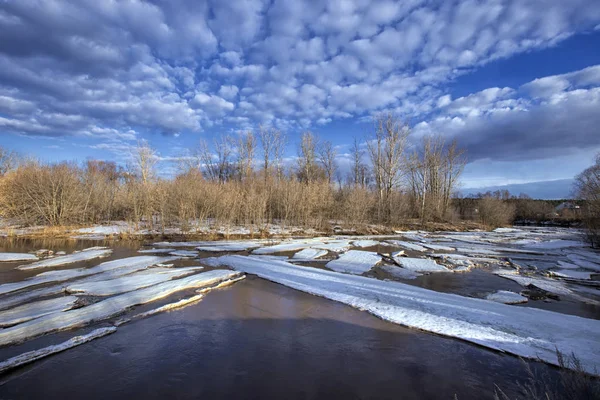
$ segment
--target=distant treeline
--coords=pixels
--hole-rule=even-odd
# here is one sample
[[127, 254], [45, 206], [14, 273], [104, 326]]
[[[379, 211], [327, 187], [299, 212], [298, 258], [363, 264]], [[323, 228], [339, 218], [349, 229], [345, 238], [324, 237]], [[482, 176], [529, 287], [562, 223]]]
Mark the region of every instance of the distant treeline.
[[186, 230], [198, 225], [245, 226], [258, 230], [271, 223], [328, 230], [332, 223], [356, 228], [370, 224], [401, 226], [408, 220], [418, 221], [425, 225], [429, 222], [455, 222], [462, 219], [477, 221], [491, 227], [511, 224], [516, 219], [542, 220], [553, 214], [554, 203], [514, 197], [501, 192], [483, 194], [475, 198], [458, 199], [454, 197], [466, 160], [464, 153], [455, 143], [447, 143], [440, 137], [425, 137], [419, 147], [408, 152], [407, 139], [411, 130], [390, 113], [376, 118], [374, 132], [363, 142], [355, 141], [350, 154], [350, 173], [344, 177], [336, 164], [336, 148], [308, 131], [302, 134], [295, 165], [284, 167], [283, 158], [286, 141], [281, 131], [271, 128], [260, 128], [257, 133], [250, 132], [234, 137], [222, 136], [210, 146], [203, 142], [181, 161], [180, 172], [170, 180], [157, 176], [158, 157], [153, 149], [145, 143], [139, 143], [133, 152], [131, 163], [124, 167], [111, 162], [91, 160], [82, 165], [67, 162], [51, 164], [22, 159], [9, 151], [0, 149], [0, 216], [20, 224], [35, 225], [88, 225], [123, 220], [148, 228], [159, 229], [176, 226]]

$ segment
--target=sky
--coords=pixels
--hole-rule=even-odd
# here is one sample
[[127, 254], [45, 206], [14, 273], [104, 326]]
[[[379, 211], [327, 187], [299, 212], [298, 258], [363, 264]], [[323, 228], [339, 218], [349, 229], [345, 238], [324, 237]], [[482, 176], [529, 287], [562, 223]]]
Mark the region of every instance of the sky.
[[380, 112], [392, 112], [412, 127], [411, 146], [432, 133], [456, 140], [466, 151], [468, 162], [461, 182], [463, 189], [513, 185], [534, 191], [541, 181], [564, 181], [591, 165], [600, 145], [600, 0], [494, 0], [462, 1], [316, 0], [312, 1], [248, 0], [97, 1], [0, 0], [0, 146], [47, 161], [99, 159], [127, 163], [133, 147], [142, 139], [158, 150], [163, 174], [173, 173], [175, 162], [200, 143], [225, 134], [236, 135], [262, 125], [280, 128], [288, 138], [287, 156], [293, 159], [301, 132], [308, 130], [335, 144], [341, 169], [348, 165], [349, 149], [354, 137], [364, 141], [373, 130], [372, 116]]

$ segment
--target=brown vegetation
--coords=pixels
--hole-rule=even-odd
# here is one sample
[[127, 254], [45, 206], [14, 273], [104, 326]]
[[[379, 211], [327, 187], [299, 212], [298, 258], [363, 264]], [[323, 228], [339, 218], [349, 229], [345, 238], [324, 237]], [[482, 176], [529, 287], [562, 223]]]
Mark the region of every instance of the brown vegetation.
[[295, 164], [284, 168], [283, 157], [286, 139], [278, 129], [260, 127], [256, 136], [251, 130], [235, 137], [224, 136], [215, 140], [210, 147], [205, 141], [181, 159], [180, 172], [169, 180], [157, 175], [157, 154], [146, 142], [140, 142], [131, 157], [131, 162], [123, 167], [111, 162], [89, 161], [82, 166], [71, 163], [48, 164], [20, 159], [13, 153], [0, 149], [0, 215], [21, 224], [57, 226], [97, 224], [117, 220], [128, 221], [135, 226], [161, 231], [168, 227], [180, 227], [184, 233], [206, 225], [222, 228], [243, 226], [258, 234], [272, 224], [328, 230], [335, 225], [361, 232], [369, 224], [391, 227], [415, 227], [415, 220], [423, 227], [444, 226], [449, 222], [474, 221], [493, 227], [511, 224], [515, 215], [537, 215], [551, 213], [554, 207], [525, 198], [516, 199], [504, 193], [484, 194], [472, 199], [457, 199], [455, 194], [466, 160], [462, 150], [454, 142], [447, 145], [441, 137], [425, 137], [420, 145], [409, 152], [406, 145], [411, 130], [390, 113], [376, 117], [373, 134], [362, 144], [356, 139], [348, 155], [350, 163], [347, 177], [342, 175], [336, 163], [337, 148], [310, 132], [302, 133]]
[[575, 185], [577, 197], [585, 201], [584, 218], [588, 234], [588, 238], [593, 247], [600, 247], [600, 153], [596, 157], [595, 164], [585, 170], [576, 177]]

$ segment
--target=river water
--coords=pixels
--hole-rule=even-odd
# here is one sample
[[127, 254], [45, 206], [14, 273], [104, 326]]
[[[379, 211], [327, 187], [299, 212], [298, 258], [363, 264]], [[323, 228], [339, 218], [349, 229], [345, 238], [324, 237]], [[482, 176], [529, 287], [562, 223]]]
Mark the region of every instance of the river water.
[[[517, 358], [457, 340], [398, 326], [342, 304], [300, 292], [253, 276], [229, 287], [211, 292], [200, 302], [182, 309], [157, 315], [121, 326], [116, 333], [18, 369], [0, 377], [0, 399], [72, 399], [191, 398], [290, 399], [387, 399], [453, 399], [478, 399], [493, 398], [495, 384], [514, 398], [516, 383], [526, 380], [525, 364]], [[437, 275], [424, 276], [409, 283], [437, 290], [469, 295], [479, 290], [511, 289], [514, 283], [481, 270], [465, 274]], [[100, 244], [80, 241], [5, 241], [0, 242], [0, 251], [29, 251], [41, 248], [71, 251]], [[36, 338], [22, 345], [0, 349], [0, 360], [34, 349], [60, 342], [74, 336], [71, 331]], [[140, 242], [119, 242], [111, 246], [115, 252], [107, 260], [136, 255]], [[23, 280], [29, 274], [14, 270], [14, 264], [4, 263], [0, 266], [0, 283]], [[598, 317], [598, 309], [584, 310], [568, 303], [563, 311], [589, 317]], [[529, 362], [539, 374], [556, 374], [556, 370], [544, 364]], [[73, 268], [97, 264], [98, 260], [67, 266]], [[198, 260], [184, 260], [176, 265], [198, 265]], [[538, 302], [540, 308], [549, 308], [548, 303]], [[85, 329], [109, 325], [105, 322]]]

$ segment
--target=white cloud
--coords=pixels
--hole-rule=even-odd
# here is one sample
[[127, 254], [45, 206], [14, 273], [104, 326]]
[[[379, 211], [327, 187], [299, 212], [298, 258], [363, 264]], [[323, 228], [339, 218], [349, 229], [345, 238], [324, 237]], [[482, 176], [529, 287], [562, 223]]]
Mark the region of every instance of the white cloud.
[[[223, 122], [249, 124], [268, 121], [289, 127], [328, 123], [337, 119], [364, 118], [379, 110], [393, 110], [415, 119], [441, 108], [453, 124], [489, 114], [523, 112], [530, 106], [505, 88], [493, 88], [454, 100], [444, 93], [444, 86], [454, 78], [492, 60], [556, 44], [574, 33], [594, 29], [600, 20], [600, 3], [585, 0], [533, 2], [491, 0], [455, 2], [414, 0], [399, 2], [388, 0], [316, 0], [307, 5], [300, 2], [262, 0], [142, 2], [101, 2], [86, 0], [73, 5], [26, 0], [0, 3], [0, 29], [12, 40], [0, 42], [0, 109], [3, 131], [23, 134], [50, 135], [103, 135], [94, 126], [113, 130], [114, 135], [143, 130], [172, 134], [196, 131]], [[542, 78], [518, 89], [553, 105], [564, 101], [566, 91], [588, 90], [599, 84], [600, 68], [595, 67], [570, 75]]]

